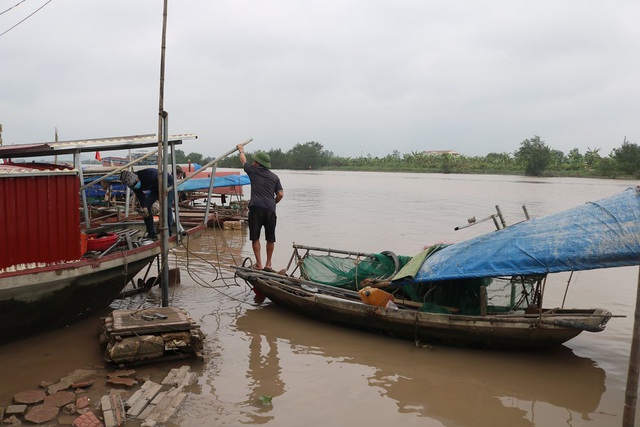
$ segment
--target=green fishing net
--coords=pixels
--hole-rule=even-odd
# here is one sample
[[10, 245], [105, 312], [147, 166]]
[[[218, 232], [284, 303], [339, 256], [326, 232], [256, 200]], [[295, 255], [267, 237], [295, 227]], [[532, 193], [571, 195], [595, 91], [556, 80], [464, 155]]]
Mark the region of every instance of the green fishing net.
[[451, 313], [467, 315], [480, 315], [482, 287], [486, 288], [487, 313], [502, 313], [525, 308], [531, 303], [534, 281], [521, 278], [484, 278], [453, 280], [425, 283], [413, 282], [413, 270], [417, 271], [422, 262], [431, 253], [435, 251], [432, 247], [414, 257], [398, 256], [390, 252], [360, 256], [341, 257], [333, 255], [318, 255], [308, 254], [302, 258], [301, 269], [302, 277], [307, 280], [326, 285], [357, 291], [367, 285], [362, 283], [366, 278], [384, 282], [383, 289], [392, 293], [394, 297], [422, 303], [421, 311], [436, 313]]
[[397, 256], [389, 251], [360, 257], [340, 257], [329, 255], [314, 255], [310, 254], [304, 257], [301, 267], [302, 276], [308, 280], [323, 284], [357, 291], [361, 288], [360, 284], [364, 279], [389, 280], [412, 258], [407, 256]]
[[424, 302], [420, 311], [440, 313], [453, 313], [467, 315], [481, 315], [481, 296], [482, 288], [486, 288], [486, 310], [487, 314], [496, 313], [505, 313], [511, 311], [524, 309], [531, 303], [534, 292], [534, 281], [520, 278], [479, 278], [426, 283], [405, 283], [401, 285], [401, 292], [413, 301]]

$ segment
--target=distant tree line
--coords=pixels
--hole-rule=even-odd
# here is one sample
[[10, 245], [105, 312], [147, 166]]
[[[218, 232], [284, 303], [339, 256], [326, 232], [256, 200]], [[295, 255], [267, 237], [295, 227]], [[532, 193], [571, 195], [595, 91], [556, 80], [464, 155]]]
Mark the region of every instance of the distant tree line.
[[[602, 156], [599, 148], [589, 148], [582, 154], [576, 147], [566, 154], [549, 146], [536, 134], [532, 138], [523, 140], [515, 152], [490, 153], [484, 156], [471, 156], [444, 154], [436, 155], [418, 151], [402, 154], [396, 150], [384, 157], [363, 156], [359, 157], [342, 157], [324, 149], [323, 145], [315, 141], [297, 144], [285, 153], [280, 148], [266, 151], [270, 156], [273, 169], [316, 170], [336, 170], [444, 173], [471, 173], [516, 174], [532, 176], [564, 176], [617, 178], [624, 177], [640, 178], [640, 148], [637, 144], [629, 142], [625, 137], [620, 147], [614, 149], [606, 156]], [[198, 153], [191, 153], [187, 155], [182, 150], [176, 150], [176, 162], [181, 163], [191, 163], [205, 164], [213, 159]], [[221, 160], [217, 166], [224, 167], [239, 168], [238, 156], [234, 155]], [[251, 152], [247, 151], [248, 158], [251, 159]]]

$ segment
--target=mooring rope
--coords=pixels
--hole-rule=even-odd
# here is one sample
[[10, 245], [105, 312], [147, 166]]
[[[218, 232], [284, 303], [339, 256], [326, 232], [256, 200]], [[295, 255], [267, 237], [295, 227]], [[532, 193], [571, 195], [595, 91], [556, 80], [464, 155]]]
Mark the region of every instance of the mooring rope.
[[[223, 241], [221, 245], [218, 244], [218, 236], [214, 231], [214, 242], [216, 265], [210, 261], [190, 250], [188, 243], [184, 246], [186, 253], [186, 259], [183, 263], [188, 274], [197, 285], [207, 289], [211, 289], [228, 298], [242, 303], [254, 306], [259, 304], [253, 303], [236, 297], [224, 291], [234, 287], [240, 288], [242, 285], [238, 282], [238, 278], [236, 273], [229, 277], [223, 274], [222, 262], [220, 258], [221, 252], [227, 248], [230, 256], [234, 264], [237, 264], [234, 254], [229, 248], [229, 244], [224, 235], [224, 228], [219, 228], [221, 237]], [[190, 259], [192, 256], [202, 261], [210, 266], [215, 274], [214, 280], [208, 280], [203, 278], [190, 267]], [[223, 285], [219, 286], [215, 286], [209, 283], [218, 281], [222, 281]], [[248, 260], [251, 262], [250, 258], [245, 258], [243, 265]], [[215, 231], [217, 222], [214, 222], [213, 230]], [[247, 291], [253, 291], [250, 286]], [[177, 257], [178, 261], [181, 258]]]

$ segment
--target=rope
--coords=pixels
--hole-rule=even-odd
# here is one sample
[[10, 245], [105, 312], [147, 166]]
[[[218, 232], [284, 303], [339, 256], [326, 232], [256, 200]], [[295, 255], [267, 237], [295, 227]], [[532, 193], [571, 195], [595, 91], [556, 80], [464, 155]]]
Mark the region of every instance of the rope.
[[[233, 286], [238, 287], [242, 286], [238, 281], [237, 272], [230, 277], [223, 275], [221, 266], [220, 255], [221, 251], [230, 247], [224, 235], [223, 229], [219, 228], [223, 241], [221, 245], [218, 244], [218, 237], [214, 232], [214, 244], [217, 266], [208, 260], [198, 255], [190, 250], [188, 245], [183, 245], [186, 250], [186, 259], [183, 264], [188, 274], [197, 285], [207, 289], [211, 289], [228, 298], [235, 301], [253, 306], [257, 306], [261, 304], [252, 303], [229, 294], [221, 289], [229, 289]], [[211, 282], [215, 282], [219, 280], [223, 282], [223, 286], [213, 286], [206, 280], [201, 277], [190, 268], [190, 260], [192, 256], [196, 257], [205, 263], [211, 266], [215, 275]], [[234, 264], [237, 264], [234, 254], [230, 249], [228, 252]], [[251, 266], [253, 266], [251, 259], [247, 257], [243, 261], [244, 266], [248, 261]], [[212, 227], [215, 231], [217, 222], [214, 222], [214, 227]], [[249, 290], [254, 290], [250, 285]], [[229, 284], [227, 281], [233, 281]]]
[[[211, 289], [228, 298], [236, 301], [254, 306], [260, 305], [239, 298], [224, 291], [237, 286], [239, 289], [242, 285], [238, 280], [237, 272], [231, 276], [225, 275], [222, 268], [223, 263], [220, 258], [221, 252], [227, 250], [234, 264], [238, 264], [235, 256], [231, 250], [222, 228], [218, 228], [223, 242], [219, 241], [218, 233], [213, 232], [214, 243], [215, 259], [213, 262], [194, 252], [190, 247], [190, 238], [183, 239], [181, 246], [184, 248], [186, 256], [182, 257], [177, 253], [177, 248], [171, 248], [171, 254], [175, 257], [173, 262], [176, 268], [180, 267], [184, 269], [195, 284], [203, 288]], [[195, 270], [192, 265], [192, 259], [198, 259], [212, 268], [207, 271], [207, 275], [212, 274], [214, 278], [204, 277]], [[155, 286], [159, 283], [160, 278], [159, 274], [137, 304], [137, 309], [142, 309], [149, 301], [149, 295]], [[243, 260], [243, 266], [248, 265], [253, 268], [253, 262], [248, 257]], [[175, 290], [172, 290], [170, 297], [171, 305], [175, 297]], [[125, 298], [120, 300], [120, 308], [125, 304]], [[220, 285], [214, 285], [214, 283], [220, 281], [223, 283]], [[249, 292], [254, 289], [249, 285]], [[163, 266], [158, 265], [159, 272]], [[212, 229], [216, 230], [216, 224]], [[167, 263], [172, 262], [167, 259]]]

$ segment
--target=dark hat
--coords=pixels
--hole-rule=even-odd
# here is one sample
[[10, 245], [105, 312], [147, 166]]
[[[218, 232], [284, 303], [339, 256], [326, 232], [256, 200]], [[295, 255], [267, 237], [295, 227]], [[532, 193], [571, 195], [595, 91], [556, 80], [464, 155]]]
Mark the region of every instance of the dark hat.
[[252, 155], [253, 160], [257, 162], [263, 166], [267, 168], [271, 168], [270, 157], [267, 153], [263, 152], [256, 152], [256, 153]]

